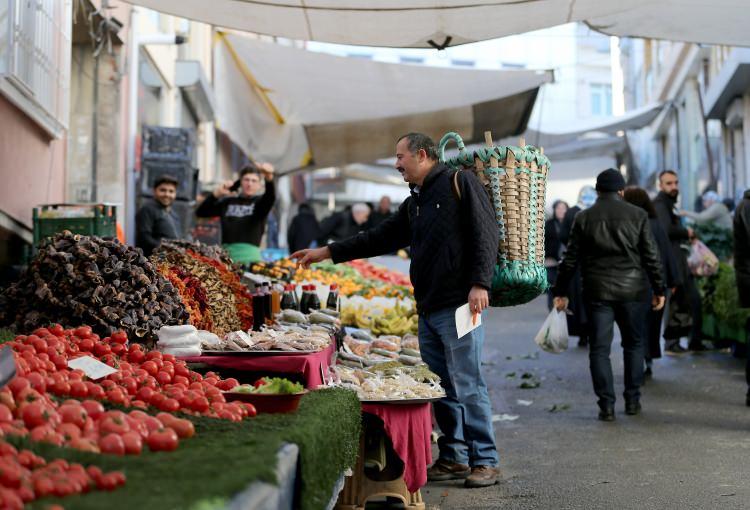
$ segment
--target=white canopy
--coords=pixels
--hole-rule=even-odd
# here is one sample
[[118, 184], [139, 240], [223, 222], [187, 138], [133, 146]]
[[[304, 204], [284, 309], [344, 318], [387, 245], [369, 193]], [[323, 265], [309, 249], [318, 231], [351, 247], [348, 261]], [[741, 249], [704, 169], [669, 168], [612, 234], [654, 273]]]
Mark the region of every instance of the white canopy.
[[328, 55], [265, 42], [235, 34], [221, 34], [219, 43], [215, 47], [215, 90], [218, 127], [254, 159], [271, 161], [284, 170], [308, 165], [311, 155], [316, 167], [336, 166], [352, 162], [368, 162], [391, 154], [397, 137], [414, 129], [439, 137], [447, 131], [460, 130], [467, 140], [478, 139], [487, 128], [501, 137], [524, 131], [539, 86], [551, 80], [551, 72], [527, 71], [485, 71], [392, 64]]
[[596, 29], [612, 35], [655, 38], [690, 42], [750, 46], [750, 33], [747, 29], [748, 6], [746, 1], [740, 0], [460, 0], [447, 1], [421, 0], [152, 0], [127, 0], [133, 3], [171, 14], [229, 28], [294, 39], [358, 45], [425, 48], [455, 45], [501, 37], [583, 20]]

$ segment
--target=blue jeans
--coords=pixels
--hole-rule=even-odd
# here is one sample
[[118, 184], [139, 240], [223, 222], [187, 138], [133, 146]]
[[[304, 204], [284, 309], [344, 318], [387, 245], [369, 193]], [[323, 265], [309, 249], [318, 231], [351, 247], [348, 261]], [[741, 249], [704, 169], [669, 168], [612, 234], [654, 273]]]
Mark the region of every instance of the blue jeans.
[[590, 338], [590, 367], [593, 384], [600, 408], [610, 408], [614, 406], [615, 396], [613, 377], [610, 359], [610, 354], [614, 331], [615, 321], [621, 331], [624, 363], [624, 380], [625, 386], [624, 397], [626, 401], [638, 401], [640, 397], [640, 387], [643, 383], [644, 353], [647, 331], [647, 319], [650, 303], [643, 302], [587, 301], [587, 312], [589, 316]]
[[481, 356], [484, 338], [484, 333], [482, 325], [459, 340], [457, 336], [454, 307], [427, 314], [419, 314], [419, 340], [421, 355], [431, 370], [441, 378], [441, 384], [447, 396], [434, 404], [434, 411], [437, 423], [444, 435], [438, 441], [441, 459], [451, 462], [476, 466], [496, 466], [499, 460], [495, 444], [490, 401], [486, 385], [481, 374]]

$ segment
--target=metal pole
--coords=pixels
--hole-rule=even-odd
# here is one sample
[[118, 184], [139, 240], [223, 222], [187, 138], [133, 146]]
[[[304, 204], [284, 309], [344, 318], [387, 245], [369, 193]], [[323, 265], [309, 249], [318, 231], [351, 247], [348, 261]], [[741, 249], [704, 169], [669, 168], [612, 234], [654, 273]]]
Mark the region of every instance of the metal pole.
[[140, 8], [133, 7], [131, 11], [129, 31], [130, 29], [129, 40], [128, 102], [127, 148], [126, 159], [126, 193], [125, 226], [126, 243], [135, 244], [135, 193], [135, 138], [137, 134], [138, 104], [138, 82], [139, 47], [136, 24]]

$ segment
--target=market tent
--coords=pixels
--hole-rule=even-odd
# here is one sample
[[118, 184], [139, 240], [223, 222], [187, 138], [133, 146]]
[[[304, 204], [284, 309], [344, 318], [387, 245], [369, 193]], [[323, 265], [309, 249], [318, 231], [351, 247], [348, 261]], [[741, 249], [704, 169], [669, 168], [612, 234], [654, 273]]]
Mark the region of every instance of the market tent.
[[361, 59], [334, 56], [261, 41], [236, 34], [220, 34], [215, 50], [215, 89], [218, 127], [254, 159], [271, 161], [284, 171], [314, 163], [315, 167], [336, 166], [353, 162], [369, 162], [392, 154], [395, 141], [399, 135], [416, 130], [438, 137], [447, 131], [459, 130], [467, 140], [479, 139], [486, 128], [503, 137], [521, 132], [525, 129], [539, 86], [552, 80], [552, 72], [523, 70], [503, 71], [468, 70], [382, 63]]
[[575, 0], [468, 0], [437, 2], [433, 0], [381, 0], [374, 2], [353, 0], [211, 0], [127, 0], [133, 3], [168, 13], [229, 28], [294, 39], [358, 45], [425, 48], [450, 46], [516, 34], [576, 21], [584, 21], [596, 29], [612, 35], [656, 38], [692, 42], [750, 46], [750, 32], [746, 29], [747, 3], [739, 0]]

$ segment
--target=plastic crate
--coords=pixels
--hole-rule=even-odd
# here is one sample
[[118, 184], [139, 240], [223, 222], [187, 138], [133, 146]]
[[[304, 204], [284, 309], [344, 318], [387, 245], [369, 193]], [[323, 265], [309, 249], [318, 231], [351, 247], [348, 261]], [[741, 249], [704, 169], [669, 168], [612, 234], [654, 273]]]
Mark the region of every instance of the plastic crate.
[[33, 228], [34, 246], [38, 246], [45, 239], [65, 230], [78, 234], [89, 235], [95, 235], [101, 237], [116, 237], [116, 206], [105, 204], [51, 204], [39, 206], [33, 209]]

